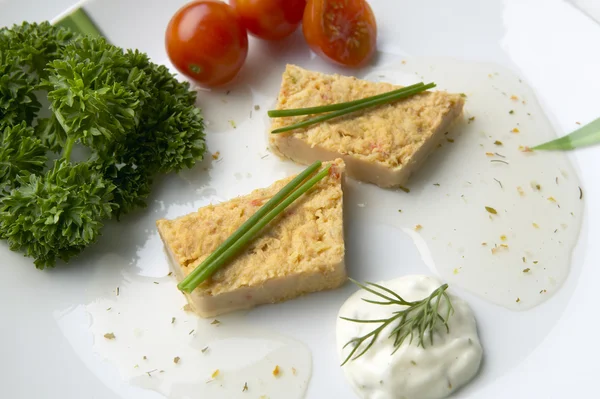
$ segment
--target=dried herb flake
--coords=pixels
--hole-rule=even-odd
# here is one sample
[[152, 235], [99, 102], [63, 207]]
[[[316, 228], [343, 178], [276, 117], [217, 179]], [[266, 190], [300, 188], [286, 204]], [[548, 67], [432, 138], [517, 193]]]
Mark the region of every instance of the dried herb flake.
[[485, 206], [486, 211], [492, 214], [497, 214], [497, 212], [494, 208], [487, 206]]

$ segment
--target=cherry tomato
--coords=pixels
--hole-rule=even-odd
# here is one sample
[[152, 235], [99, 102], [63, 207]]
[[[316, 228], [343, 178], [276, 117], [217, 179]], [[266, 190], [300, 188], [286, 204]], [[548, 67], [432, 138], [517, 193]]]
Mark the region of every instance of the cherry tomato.
[[177, 11], [170, 21], [166, 31], [165, 39], [168, 56], [175, 67], [183, 74], [204, 86], [217, 86], [228, 82], [233, 79], [241, 68], [247, 56], [248, 48], [248, 38], [246, 30], [241, 24], [233, 8], [227, 4], [217, 0], [200, 0], [191, 2]]
[[323, 57], [341, 65], [353, 67], [361, 66], [368, 62], [375, 52], [376, 46], [377, 29], [375, 17], [368, 3], [364, 0], [308, 0], [304, 13], [302, 25], [305, 38], [312, 50]]
[[262, 39], [271, 40], [275, 40], [283, 38], [294, 32], [302, 21], [306, 0], [229, 0], [229, 4], [234, 7], [239, 16], [243, 25], [251, 34]]

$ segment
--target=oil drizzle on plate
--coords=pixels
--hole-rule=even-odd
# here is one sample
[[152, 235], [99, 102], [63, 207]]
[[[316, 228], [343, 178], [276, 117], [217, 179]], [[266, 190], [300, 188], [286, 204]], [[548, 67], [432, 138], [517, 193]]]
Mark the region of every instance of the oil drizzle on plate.
[[568, 274], [572, 252], [579, 234], [583, 209], [578, 178], [565, 152], [527, 152], [528, 147], [557, 137], [553, 127], [537, 102], [531, 89], [511, 72], [496, 65], [461, 62], [447, 58], [417, 58], [373, 70], [364, 78], [405, 85], [420, 81], [434, 81], [440, 89], [463, 94], [466, 98], [463, 121], [448, 132], [445, 139], [419, 172], [409, 180], [409, 193], [386, 191], [364, 184], [357, 192], [357, 212], [367, 212], [370, 219], [412, 231], [425, 262], [452, 285], [459, 286], [491, 302], [515, 310], [524, 310], [539, 304], [548, 298], [561, 286]]
[[[245, 397], [250, 394], [254, 397], [283, 397], [295, 399], [303, 398], [311, 375], [311, 353], [305, 345], [282, 335], [246, 325], [243, 314], [238, 313], [216, 319], [202, 319], [185, 310], [186, 301], [176, 288], [176, 283], [173, 277], [156, 278], [124, 274], [120, 285], [106, 290], [105, 294], [88, 304], [86, 309], [91, 317], [91, 329], [94, 339], [94, 351], [117, 367], [122, 377], [135, 385], [156, 391], [171, 399], [198, 397], [219, 399]], [[115, 255], [107, 255], [102, 262], [111, 263], [119, 261]]]

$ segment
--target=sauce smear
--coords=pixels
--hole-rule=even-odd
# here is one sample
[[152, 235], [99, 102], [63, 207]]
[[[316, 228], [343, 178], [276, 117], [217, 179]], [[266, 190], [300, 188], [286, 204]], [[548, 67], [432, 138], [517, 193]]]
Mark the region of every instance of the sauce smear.
[[387, 191], [365, 184], [353, 191], [354, 211], [374, 221], [396, 227], [410, 233], [421, 252], [424, 262], [452, 286], [459, 286], [495, 304], [515, 310], [524, 310], [540, 304], [557, 291], [568, 275], [572, 252], [577, 242], [582, 219], [583, 206], [579, 180], [566, 154], [562, 152], [528, 152], [527, 148], [554, 138], [556, 134], [530, 88], [511, 72], [497, 65], [461, 62], [448, 58], [416, 58], [377, 69], [366, 75], [366, 79], [406, 85], [421, 81], [435, 81], [438, 89], [464, 94], [466, 101], [463, 121], [451, 129], [439, 147], [408, 183], [408, 193], [401, 191]]
[[[305, 345], [283, 335], [249, 325], [242, 313], [238, 312], [213, 319], [202, 319], [187, 309], [185, 297], [178, 291], [174, 276], [157, 278], [124, 274], [117, 293], [115, 287], [105, 288], [104, 293], [85, 307], [91, 318], [90, 329], [94, 338], [94, 350], [105, 360], [117, 367], [123, 379], [143, 388], [154, 390], [171, 399], [181, 399], [195, 397], [222, 399], [235, 398], [250, 394], [254, 397], [282, 397], [297, 399], [303, 398], [311, 375], [311, 353]], [[119, 262], [119, 257], [110, 254], [104, 259], [106, 263]]]

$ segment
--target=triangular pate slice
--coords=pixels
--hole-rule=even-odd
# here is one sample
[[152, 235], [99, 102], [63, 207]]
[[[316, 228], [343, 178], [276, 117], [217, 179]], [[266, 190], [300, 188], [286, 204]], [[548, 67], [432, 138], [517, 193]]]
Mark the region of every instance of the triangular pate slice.
[[[251, 308], [257, 305], [288, 300], [303, 294], [336, 288], [346, 282], [346, 272], [344, 262], [343, 211], [343, 195], [342, 186], [345, 168], [343, 161], [339, 159], [332, 162], [330, 173], [268, 225], [254, 241], [233, 261], [216, 272], [211, 278], [186, 296], [193, 309], [202, 317], [210, 317], [235, 310]], [[270, 186], [220, 204], [206, 206], [191, 214], [172, 220], [157, 220], [158, 231], [165, 245], [172, 268], [178, 281], [185, 277], [267, 201], [291, 180], [293, 176], [276, 182]]]
[[[276, 154], [303, 164], [310, 164], [316, 160], [328, 160], [341, 158], [346, 162], [347, 176], [384, 187], [396, 187], [404, 185], [411, 175], [435, 148], [453, 121], [461, 114], [464, 103], [463, 97], [458, 94], [450, 94], [443, 91], [427, 91], [393, 103], [357, 112], [313, 125], [307, 128], [279, 134], [270, 134], [270, 146]], [[288, 65], [283, 75], [276, 109], [286, 109], [310, 107], [356, 100], [390, 91], [401, 87], [386, 83], [377, 83], [339, 75], [328, 75], [303, 69], [294, 65]], [[272, 118], [272, 130], [303, 120], [307, 116]]]

